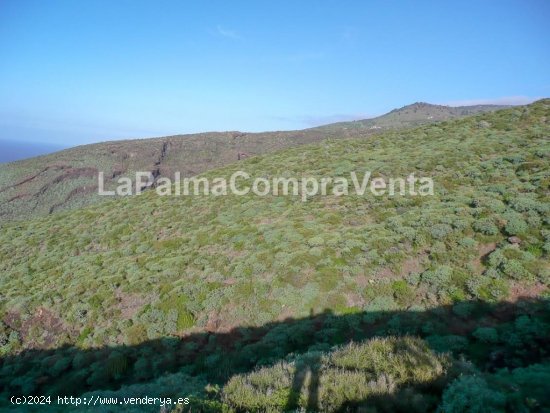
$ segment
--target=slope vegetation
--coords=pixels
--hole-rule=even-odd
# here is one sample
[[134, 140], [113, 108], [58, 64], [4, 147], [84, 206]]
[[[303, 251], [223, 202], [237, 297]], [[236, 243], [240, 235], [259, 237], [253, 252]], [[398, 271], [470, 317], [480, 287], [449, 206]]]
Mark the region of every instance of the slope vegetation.
[[181, 172], [182, 176], [193, 176], [204, 171], [237, 162], [241, 159], [290, 147], [317, 142], [330, 137], [337, 139], [348, 137], [365, 137], [385, 130], [412, 126], [482, 112], [496, 110], [498, 106], [480, 106], [455, 108], [425, 104], [415, 104], [393, 111], [386, 115], [369, 120], [331, 125], [299, 131], [255, 133], [229, 132], [182, 135], [160, 138], [109, 142], [82, 146], [58, 152], [54, 154], [6, 164], [0, 164], [0, 220], [26, 219], [59, 211], [73, 209], [104, 201], [105, 197], [98, 196], [98, 171], [104, 172], [106, 189], [112, 189], [120, 177], [134, 177], [136, 171], [149, 171], [156, 177], [172, 177], [175, 171]]
[[[548, 102], [542, 101], [534, 105], [403, 132], [387, 133], [372, 140], [329, 141], [247, 160], [238, 166], [253, 176], [342, 176], [369, 171], [381, 176], [407, 176], [410, 172], [435, 178], [435, 195], [422, 197], [357, 195], [313, 197], [306, 202], [295, 196], [159, 196], [153, 191], [84, 209], [53, 215], [39, 220], [3, 225], [0, 251], [3, 317], [20, 333], [24, 348], [58, 343], [64, 336], [47, 328], [48, 322], [85, 346], [141, 340], [180, 332], [193, 325], [216, 330], [244, 324], [257, 325], [286, 316], [302, 316], [328, 308], [341, 312], [380, 306], [390, 309], [477, 297], [488, 300], [504, 300], [521, 287], [542, 290], [548, 279], [548, 253], [550, 248], [548, 182]], [[238, 167], [233, 166], [206, 173], [206, 177], [229, 176]]]
[[367, 407], [384, 411], [426, 411], [441, 406], [445, 412], [462, 412], [473, 406], [487, 406], [490, 411], [536, 411], [550, 403], [541, 385], [549, 377], [548, 356], [550, 324], [547, 297], [550, 278], [550, 99], [526, 106], [400, 131], [383, 132], [372, 139], [335, 139], [252, 158], [204, 174], [205, 178], [227, 177], [240, 168], [255, 177], [312, 177], [341, 176], [368, 171], [379, 177], [429, 176], [435, 180], [434, 196], [315, 195], [303, 203], [299, 196], [158, 196], [154, 191], [29, 221], [2, 224], [0, 239], [0, 339], [2, 359], [0, 382], [9, 394], [44, 392], [52, 394], [106, 395], [189, 394], [202, 410], [271, 411], [302, 409], [333, 411]]

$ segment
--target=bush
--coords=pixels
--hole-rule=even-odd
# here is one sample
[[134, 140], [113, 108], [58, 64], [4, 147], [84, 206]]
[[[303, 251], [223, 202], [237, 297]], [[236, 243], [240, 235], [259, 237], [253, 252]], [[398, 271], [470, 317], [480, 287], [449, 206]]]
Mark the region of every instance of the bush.
[[475, 308], [475, 307], [472, 303], [468, 302], [460, 302], [456, 304], [455, 304], [452, 309], [453, 313], [463, 318], [467, 318], [471, 315]]
[[477, 242], [473, 239], [469, 237], [465, 237], [461, 239], [460, 238], [459, 244], [464, 247], [467, 248], [473, 248], [477, 246]]
[[444, 391], [441, 404], [439, 410], [442, 413], [474, 413], [497, 412], [504, 412], [506, 397], [501, 393], [490, 389], [485, 379], [477, 376], [462, 376], [453, 381]]
[[400, 280], [392, 283], [392, 289], [397, 302], [403, 306], [407, 306], [413, 303], [415, 297], [415, 293], [405, 280]]
[[486, 218], [482, 219], [481, 219], [474, 222], [473, 227], [475, 231], [486, 235], [495, 235], [499, 232], [498, 227], [494, 224], [493, 220]]
[[477, 338], [479, 340], [486, 343], [494, 343], [498, 342], [498, 334], [496, 329], [489, 327], [480, 327], [474, 331], [473, 336]]
[[527, 223], [523, 219], [520, 214], [506, 214], [505, 217], [506, 220], [505, 231], [508, 235], [518, 235], [523, 233], [527, 231], [528, 227]]
[[430, 233], [433, 238], [438, 240], [443, 239], [448, 235], [453, 232], [453, 230], [451, 226], [446, 224], [437, 224], [430, 228]]
[[506, 262], [506, 258], [502, 250], [501, 249], [497, 249], [491, 253], [488, 258], [488, 263], [490, 266], [495, 268]]
[[521, 212], [533, 211], [546, 212], [547, 208], [542, 204], [537, 201], [537, 200], [525, 197], [519, 197], [511, 200], [510, 204], [516, 211]]
[[432, 349], [433, 349], [437, 352], [443, 353], [448, 352], [457, 352], [465, 349], [468, 344], [468, 340], [464, 337], [456, 335], [446, 335], [442, 336], [438, 335], [427, 336], [426, 340]]
[[524, 268], [520, 261], [513, 259], [503, 264], [502, 267], [503, 272], [508, 276], [513, 279], [519, 280], [523, 279], [530, 278], [531, 274]]
[[511, 383], [514, 387], [514, 391], [508, 394], [507, 404], [510, 411], [518, 412], [527, 411], [534, 411], [543, 406], [550, 406], [550, 395], [548, 391], [548, 383], [550, 383], [550, 365], [539, 364], [535, 364], [525, 368], [518, 368], [511, 371], [504, 369], [495, 375], [495, 380], [504, 390], [509, 389]]
[[452, 268], [448, 266], [440, 266], [432, 270], [428, 270], [422, 273], [422, 280], [431, 286], [433, 290], [439, 291], [445, 288], [450, 282], [452, 274]]
[[474, 277], [467, 281], [468, 289], [473, 296], [484, 301], [495, 302], [507, 297], [509, 293], [507, 281], [499, 278], [490, 278], [486, 276], [481, 277]]
[[310, 238], [307, 240], [307, 244], [311, 247], [322, 246], [324, 243], [324, 239], [321, 237], [317, 236], [315, 237]]

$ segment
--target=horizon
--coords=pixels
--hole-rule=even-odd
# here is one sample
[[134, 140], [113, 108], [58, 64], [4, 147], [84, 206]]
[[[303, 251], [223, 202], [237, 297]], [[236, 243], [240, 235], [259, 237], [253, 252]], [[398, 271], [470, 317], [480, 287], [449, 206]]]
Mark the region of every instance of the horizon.
[[61, 1], [50, 3], [5, 1], [0, 8], [0, 52], [5, 58], [0, 73], [0, 137], [4, 140], [59, 145], [68, 147], [105, 141], [231, 130], [251, 132], [301, 129], [343, 121], [372, 118], [417, 101], [456, 107], [483, 104], [526, 104], [549, 95], [550, 55], [545, 44], [550, 32], [545, 23], [550, 14], [550, 5], [544, 1], [443, 4], [416, 2], [393, 8], [380, 4], [326, 2], [313, 8], [312, 3], [246, 6], [215, 1], [209, 9], [170, 2], [154, 8], [146, 2], [100, 2], [77, 4]]
[[[115, 139], [100, 139], [91, 142], [71, 143], [43, 142], [32, 140], [19, 140], [0, 137], [0, 164], [5, 163], [28, 159], [39, 156], [51, 154], [56, 152], [81, 146], [98, 144], [116, 141], [125, 141], [155, 139], [178, 136], [184, 137], [204, 133], [222, 133], [229, 132], [256, 133], [269, 133], [278, 131], [250, 131], [238, 130], [234, 131], [222, 130], [208, 130], [191, 133], [180, 133], [171, 135], [159, 136], [146, 136], [122, 137]], [[354, 121], [371, 120], [408, 107], [417, 104], [424, 104], [432, 106], [443, 106], [453, 108], [471, 107], [480, 106], [499, 106], [508, 107], [525, 105], [546, 98], [542, 97], [534, 99], [526, 99], [522, 97], [516, 97], [512, 99], [500, 100], [493, 103], [483, 103], [483, 101], [472, 101], [470, 105], [462, 105], [459, 101], [457, 105], [444, 105], [434, 104], [427, 102], [415, 102], [399, 107], [390, 110], [382, 114], [366, 118], [348, 119], [336, 120], [333, 122], [320, 124], [315, 126], [309, 126], [298, 130], [305, 130], [314, 127], [319, 127], [333, 125], [344, 122]], [[281, 131], [292, 131], [292, 129], [286, 129]]]
[[[226, 130], [209, 130], [187, 133], [177, 133], [172, 135], [158, 136], [148, 136], [122, 137], [115, 139], [107, 139], [73, 144], [69, 143], [45, 142], [30, 140], [19, 140], [0, 137], [0, 147], [3, 152], [0, 156], [0, 163], [3, 163], [26, 159], [80, 146], [99, 144], [108, 142], [155, 139], [180, 136], [184, 137], [204, 133], [221, 133], [230, 132], [255, 133], [266, 133], [282, 131], [292, 131], [295, 129], [282, 129], [280, 130], [260, 130], [256, 131], [236, 130], [232, 131]], [[399, 107], [397, 107], [381, 114], [365, 118], [349, 119], [337, 120], [333, 122], [326, 123], [295, 130], [305, 130], [311, 128], [333, 125], [340, 123], [375, 119], [401, 109], [418, 104], [426, 104], [432, 106], [441, 106], [453, 108], [484, 106], [501, 106], [508, 107], [525, 105], [547, 98], [543, 97], [539, 97], [534, 99], [528, 99], [524, 97], [515, 97], [511, 98], [496, 100], [495, 103], [482, 103], [485, 101], [472, 101], [472, 105], [464, 105], [460, 104], [454, 105], [433, 104], [428, 102], [422, 102], [418, 101]]]

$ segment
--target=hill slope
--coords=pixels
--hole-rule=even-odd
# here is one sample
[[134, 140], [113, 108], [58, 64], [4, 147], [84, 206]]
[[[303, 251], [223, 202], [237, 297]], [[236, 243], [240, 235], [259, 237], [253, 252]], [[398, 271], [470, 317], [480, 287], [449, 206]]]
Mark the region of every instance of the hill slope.
[[[340, 311], [382, 303], [390, 307], [466, 298], [503, 299], [514, 293], [517, 283], [529, 283], [535, 290], [548, 280], [548, 261], [542, 258], [550, 249], [548, 181], [548, 100], [529, 106], [403, 132], [384, 133], [375, 140], [334, 140], [246, 160], [241, 164], [205, 173], [206, 177], [227, 176], [242, 167], [252, 176], [345, 176], [372, 170], [374, 176], [433, 176], [436, 195], [423, 197], [358, 195], [313, 197], [306, 202], [295, 196], [205, 196], [159, 197], [154, 191], [40, 219], [3, 226], [0, 248], [3, 317], [27, 320], [27, 329], [43, 329], [36, 311], [49, 311], [72, 340], [79, 338], [86, 345], [125, 341], [132, 330], [141, 339], [176, 333], [191, 325], [216, 329], [245, 324], [259, 324], [285, 316], [301, 316], [327, 308]], [[42, 335], [20, 330], [24, 347], [59, 341], [45, 330]], [[156, 319], [175, 310], [176, 324], [159, 324]], [[522, 240], [519, 249], [507, 243], [506, 237], [518, 235]], [[84, 338], [79, 334], [93, 324], [93, 328]]]
[[[301, 177], [349, 176], [352, 171], [383, 177], [428, 176], [435, 180], [434, 196], [317, 195], [304, 202], [298, 196], [211, 196], [159, 197], [154, 191], [30, 221], [2, 224], [0, 239], [0, 352], [0, 386], [6, 394], [77, 394], [85, 397], [163, 394], [193, 397], [193, 405], [206, 411], [281, 411], [305, 408], [333, 411], [376, 406], [377, 411], [433, 411], [439, 403], [449, 412], [463, 412], [467, 406], [487, 405], [490, 410], [530, 411], [550, 404], [542, 385], [550, 373], [548, 347], [550, 324], [547, 297], [550, 278], [550, 140], [550, 99], [535, 104], [409, 130], [384, 132], [375, 139], [331, 140], [256, 157], [203, 174], [208, 178], [228, 176], [239, 168], [256, 177], [296, 176]], [[419, 336], [424, 340], [396, 337], [408, 334]], [[341, 347], [352, 340], [361, 344]]]
[[135, 177], [135, 171], [150, 171], [157, 177], [173, 177], [174, 171], [180, 171], [183, 176], [193, 176], [207, 170], [237, 162], [239, 159], [295, 146], [317, 142], [330, 137], [337, 139], [348, 137], [366, 137], [384, 130], [408, 127], [481, 112], [496, 110], [498, 106], [480, 106], [457, 108], [424, 104], [413, 104], [374, 119], [331, 125], [299, 131], [255, 133], [229, 132], [182, 135], [160, 138], [109, 142], [82, 146], [58, 152], [54, 154], [6, 164], [0, 164], [0, 220], [25, 219], [105, 201], [105, 197], [97, 196], [98, 172], [103, 171], [106, 177], [106, 187], [111, 190], [121, 176]]
[[369, 130], [371, 131], [413, 127], [428, 123], [449, 120], [502, 109], [509, 108], [509, 106], [497, 105], [480, 105], [455, 107], [439, 105], [435, 105], [423, 102], [417, 102], [400, 108], [395, 109], [384, 115], [375, 118], [346, 122], [340, 122], [319, 127], [318, 129], [338, 130], [340, 128], [351, 130]]

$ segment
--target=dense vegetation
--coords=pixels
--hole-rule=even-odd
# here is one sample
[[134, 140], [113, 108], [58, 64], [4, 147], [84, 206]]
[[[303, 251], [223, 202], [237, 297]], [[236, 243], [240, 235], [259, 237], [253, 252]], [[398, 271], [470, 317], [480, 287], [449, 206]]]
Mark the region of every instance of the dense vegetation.
[[[313, 197], [306, 202], [291, 196], [159, 197], [153, 192], [30, 221], [2, 224], [0, 245], [1, 297], [0, 351], [3, 357], [0, 380], [5, 392], [82, 393], [102, 391], [123, 394], [193, 394], [196, 408], [276, 411], [299, 408], [332, 411], [357, 408], [364, 403], [379, 411], [441, 410], [447, 412], [486, 411], [534, 411], [550, 404], [540, 384], [548, 381], [548, 296], [550, 240], [550, 101], [404, 131], [386, 132], [371, 139], [333, 140], [258, 157], [204, 174], [209, 177], [226, 176], [241, 168], [253, 176], [349, 176], [350, 171], [388, 177], [429, 176], [435, 179], [435, 195], [425, 197], [360, 195]], [[533, 301], [517, 301], [519, 297], [533, 297]]]
[[49, 155], [7, 164], [0, 164], [0, 221], [28, 219], [61, 211], [74, 209], [105, 201], [105, 197], [97, 195], [99, 170], [104, 172], [106, 188], [111, 189], [121, 177], [134, 177], [135, 171], [149, 171], [156, 177], [172, 177], [176, 170], [184, 176], [192, 176], [205, 171], [233, 163], [244, 157], [268, 153], [287, 148], [321, 141], [327, 138], [367, 137], [385, 130], [408, 127], [483, 112], [497, 110], [499, 106], [488, 105], [457, 108], [417, 103], [398, 109], [379, 117], [361, 121], [340, 123], [297, 131], [289, 131], [254, 133], [230, 132], [172, 136], [168, 137], [99, 143], [72, 148]]
[[[485, 411], [539, 411], [550, 403], [546, 388], [550, 372], [549, 356], [550, 316], [548, 300], [521, 300], [516, 303], [491, 304], [478, 301], [467, 301], [422, 311], [374, 311], [337, 315], [329, 311], [301, 319], [289, 319], [256, 327], [240, 327], [225, 333], [193, 333], [181, 338], [167, 337], [130, 346], [114, 346], [86, 349], [72, 345], [50, 350], [29, 350], [4, 358], [0, 374], [0, 384], [4, 390], [2, 396], [23, 394], [76, 395], [83, 397], [191, 397], [190, 411], [276, 411], [302, 409], [329, 411], [361, 410], [387, 412], [415, 412], [434, 411], [440, 404], [446, 412]], [[158, 407], [147, 410], [142, 407], [122, 411], [158, 411]], [[90, 406], [89, 412], [103, 410]], [[43, 405], [35, 411], [47, 411]]]

